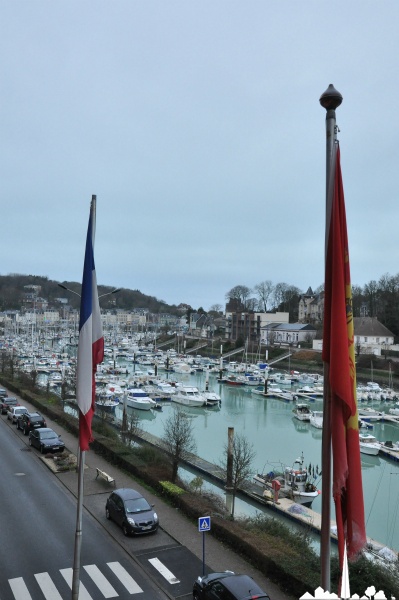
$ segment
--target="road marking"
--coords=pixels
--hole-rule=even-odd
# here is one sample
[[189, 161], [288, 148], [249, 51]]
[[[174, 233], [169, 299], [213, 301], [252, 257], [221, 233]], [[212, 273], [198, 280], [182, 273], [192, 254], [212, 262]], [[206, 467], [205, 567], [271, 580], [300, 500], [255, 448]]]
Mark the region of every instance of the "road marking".
[[[72, 568], [68, 568], [66, 569], [60, 569], [60, 572], [71, 589], [72, 590], [73, 569]], [[84, 585], [80, 581], [79, 588], [79, 600], [93, 600]]]
[[171, 584], [175, 584], [180, 583], [180, 579], [179, 581], [170, 570], [157, 558], [151, 558], [153, 559], [149, 559], [149, 561], [160, 574]]
[[125, 587], [130, 594], [142, 593], [144, 591], [140, 587], [130, 575], [119, 562], [111, 562], [107, 564], [114, 573]]
[[41, 589], [46, 600], [62, 600], [62, 598], [54, 584], [54, 583], [47, 572], [39, 573], [34, 575]]
[[95, 564], [89, 565], [83, 567], [102, 593], [105, 598], [112, 598], [120, 596]]
[[15, 598], [15, 600], [33, 600], [22, 578], [18, 578], [10, 579], [9, 582], [11, 588]]

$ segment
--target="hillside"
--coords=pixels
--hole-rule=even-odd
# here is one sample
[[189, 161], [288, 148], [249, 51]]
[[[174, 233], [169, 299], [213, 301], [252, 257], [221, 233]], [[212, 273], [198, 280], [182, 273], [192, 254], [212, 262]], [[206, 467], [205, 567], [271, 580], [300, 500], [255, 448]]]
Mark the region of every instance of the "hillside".
[[[24, 287], [29, 285], [40, 286], [39, 296], [48, 301], [50, 307], [59, 306], [56, 299], [62, 297], [67, 298], [70, 305], [75, 308], [79, 308], [79, 297], [76, 295], [60, 288], [57, 282], [42, 276], [18, 274], [10, 274], [8, 275], [0, 275], [0, 311], [11, 310], [20, 310], [26, 303], [26, 294], [28, 290]], [[122, 288], [118, 293], [103, 299], [101, 303], [101, 308], [118, 308], [128, 310], [144, 308], [153, 313], [165, 313], [178, 314], [176, 305], [168, 305], [155, 297], [146, 295], [137, 290]], [[80, 294], [81, 284], [77, 282], [63, 281], [60, 283]], [[98, 285], [99, 295], [105, 294], [112, 291], [115, 287]]]

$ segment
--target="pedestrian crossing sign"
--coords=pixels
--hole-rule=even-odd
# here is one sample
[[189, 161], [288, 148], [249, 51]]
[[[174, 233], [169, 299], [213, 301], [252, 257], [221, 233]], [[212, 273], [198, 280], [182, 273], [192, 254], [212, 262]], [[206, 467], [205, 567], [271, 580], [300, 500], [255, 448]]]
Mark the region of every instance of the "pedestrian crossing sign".
[[207, 517], [202, 517], [198, 519], [198, 528], [199, 532], [210, 531], [211, 527], [211, 517], [209, 516], [205, 516]]

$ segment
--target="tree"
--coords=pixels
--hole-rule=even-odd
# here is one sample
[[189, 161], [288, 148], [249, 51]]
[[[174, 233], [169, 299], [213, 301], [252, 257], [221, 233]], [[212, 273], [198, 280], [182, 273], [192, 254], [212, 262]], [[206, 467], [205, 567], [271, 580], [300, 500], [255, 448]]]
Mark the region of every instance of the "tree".
[[[232, 445], [232, 454], [231, 458], [232, 470], [231, 488], [232, 496], [232, 502], [231, 515], [234, 519], [235, 499], [238, 490], [252, 474], [252, 462], [256, 454], [253, 446], [243, 434], [234, 434]], [[225, 456], [222, 462], [223, 469], [227, 471], [227, 469], [229, 462], [228, 449], [229, 451], [228, 443], [225, 446]]]
[[267, 313], [268, 304], [272, 294], [274, 290], [274, 285], [270, 280], [266, 280], [254, 286], [254, 292], [257, 294], [258, 300], [259, 309]]
[[368, 316], [372, 317], [376, 316], [377, 310], [377, 298], [378, 286], [376, 280], [372, 280], [364, 286], [364, 294], [368, 309]]
[[246, 286], [242, 285], [237, 285], [230, 290], [226, 295], [226, 301], [233, 300], [238, 300], [243, 306], [245, 309], [247, 306], [247, 301], [251, 293], [251, 289]]
[[176, 482], [179, 464], [183, 460], [191, 453], [196, 452], [196, 443], [194, 439], [193, 427], [191, 421], [181, 409], [176, 409], [171, 416], [169, 416], [165, 423], [163, 439], [166, 449], [171, 458], [172, 466], [172, 473], [171, 478], [172, 484]]
[[212, 314], [212, 316], [218, 316], [223, 313], [223, 308], [221, 304], [212, 304], [214, 305], [210, 306], [208, 313]]

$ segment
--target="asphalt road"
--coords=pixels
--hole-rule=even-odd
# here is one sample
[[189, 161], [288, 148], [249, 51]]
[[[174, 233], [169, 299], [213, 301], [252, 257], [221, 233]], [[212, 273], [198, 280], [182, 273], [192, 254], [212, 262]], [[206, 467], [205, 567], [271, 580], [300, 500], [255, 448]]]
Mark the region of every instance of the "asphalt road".
[[[84, 478], [84, 505], [81, 566], [81, 581], [88, 591], [80, 600], [103, 598], [135, 598], [149, 600], [173, 599], [188, 600], [192, 598], [192, 586], [195, 578], [205, 572], [230, 570], [248, 573], [268, 592], [272, 600], [293, 600], [266, 577], [207, 533], [203, 534], [177, 510], [164, 503], [128, 475], [116, 469], [90, 450], [86, 455], [86, 466]], [[0, 454], [3, 465], [3, 479], [1, 490], [0, 530], [3, 534], [0, 549], [0, 600], [70, 600], [71, 592], [67, 582], [73, 562], [74, 540], [76, 525], [76, 502], [78, 479], [76, 471], [54, 473], [37, 450], [30, 448], [26, 436], [2, 416], [0, 426]], [[135, 487], [155, 506], [160, 519], [160, 527], [156, 534], [125, 538], [120, 528], [105, 518], [105, 502], [114, 486], [96, 477], [96, 468], [100, 468], [116, 479], [116, 487]], [[77, 453], [77, 439], [46, 418], [48, 426], [61, 434], [68, 450]], [[40, 585], [45, 586], [50, 579], [48, 596], [44, 595]], [[202, 560], [205, 539], [205, 566]], [[51, 582], [55, 587], [58, 597], [51, 590]], [[21, 403], [30, 409], [29, 403]]]

